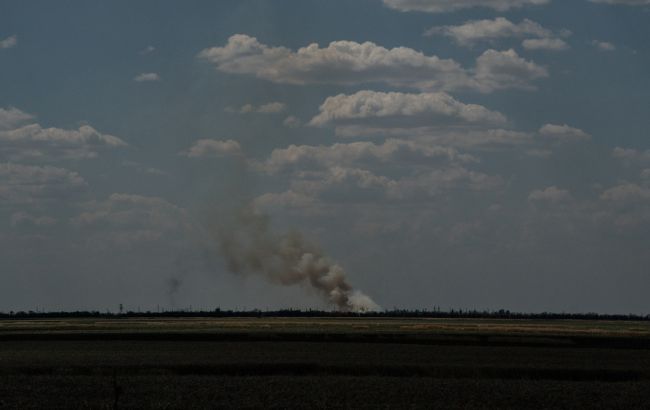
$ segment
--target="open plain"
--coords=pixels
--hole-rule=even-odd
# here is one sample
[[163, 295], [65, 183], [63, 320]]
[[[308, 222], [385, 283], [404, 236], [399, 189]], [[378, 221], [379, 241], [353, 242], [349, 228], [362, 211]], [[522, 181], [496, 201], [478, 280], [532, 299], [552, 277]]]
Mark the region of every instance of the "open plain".
[[650, 402], [650, 324], [646, 322], [606, 321], [535, 321], [476, 319], [307, 318], [123, 318], [107, 319], [0, 320], [0, 408], [185, 408], [191, 402], [193, 408], [612, 408], [646, 408]]

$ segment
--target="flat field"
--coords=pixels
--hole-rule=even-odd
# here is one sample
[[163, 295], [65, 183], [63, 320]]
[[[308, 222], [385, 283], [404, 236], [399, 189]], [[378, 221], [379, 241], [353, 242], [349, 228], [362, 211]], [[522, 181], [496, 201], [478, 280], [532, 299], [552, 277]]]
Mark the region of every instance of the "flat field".
[[183, 319], [121, 318], [117, 319], [16, 320], [0, 321], [0, 408], [230, 408], [464, 408], [551, 409], [564, 408], [640, 409], [650, 407], [650, 322], [477, 320], [445, 319], [292, 318]]

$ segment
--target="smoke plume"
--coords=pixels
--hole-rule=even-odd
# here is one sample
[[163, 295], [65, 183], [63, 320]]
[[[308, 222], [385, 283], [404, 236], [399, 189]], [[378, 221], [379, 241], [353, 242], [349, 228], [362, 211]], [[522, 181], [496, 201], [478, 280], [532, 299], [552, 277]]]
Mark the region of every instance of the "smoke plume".
[[354, 290], [347, 280], [347, 275], [343, 268], [324, 255], [318, 247], [308, 242], [296, 231], [278, 235], [270, 230], [268, 216], [255, 211], [250, 205], [237, 211], [231, 220], [217, 225], [214, 231], [222, 253], [226, 260], [229, 271], [240, 274], [251, 273], [261, 274], [274, 283], [286, 286], [302, 284], [310, 286], [323, 296], [327, 302], [341, 311], [364, 312], [382, 309], [369, 297], [360, 291]]

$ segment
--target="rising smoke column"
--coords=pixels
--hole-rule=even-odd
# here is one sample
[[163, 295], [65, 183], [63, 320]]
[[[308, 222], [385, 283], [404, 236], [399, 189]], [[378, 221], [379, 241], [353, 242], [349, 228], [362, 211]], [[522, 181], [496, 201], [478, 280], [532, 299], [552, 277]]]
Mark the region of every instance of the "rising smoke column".
[[318, 247], [305, 241], [299, 233], [295, 232], [276, 234], [270, 230], [268, 216], [257, 212], [249, 205], [236, 212], [232, 219], [224, 223], [218, 223], [214, 231], [222, 253], [226, 260], [229, 271], [239, 274], [252, 273], [261, 274], [271, 281], [285, 286], [301, 284], [307, 284], [320, 293], [326, 301], [340, 310], [354, 312], [374, 311], [382, 309], [371, 298], [359, 291], [355, 291], [347, 280], [347, 275], [343, 268], [324, 255]]

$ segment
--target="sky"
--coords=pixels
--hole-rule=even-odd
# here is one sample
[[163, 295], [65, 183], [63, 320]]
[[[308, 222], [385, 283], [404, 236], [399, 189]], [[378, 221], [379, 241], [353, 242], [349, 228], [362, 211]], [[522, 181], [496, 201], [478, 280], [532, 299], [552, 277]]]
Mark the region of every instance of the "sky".
[[0, 1], [0, 310], [106, 310], [207, 309], [354, 308], [356, 302], [375, 308], [508, 310], [650, 314], [647, 294], [650, 284], [650, 0], [390, 0], [56, 1]]

